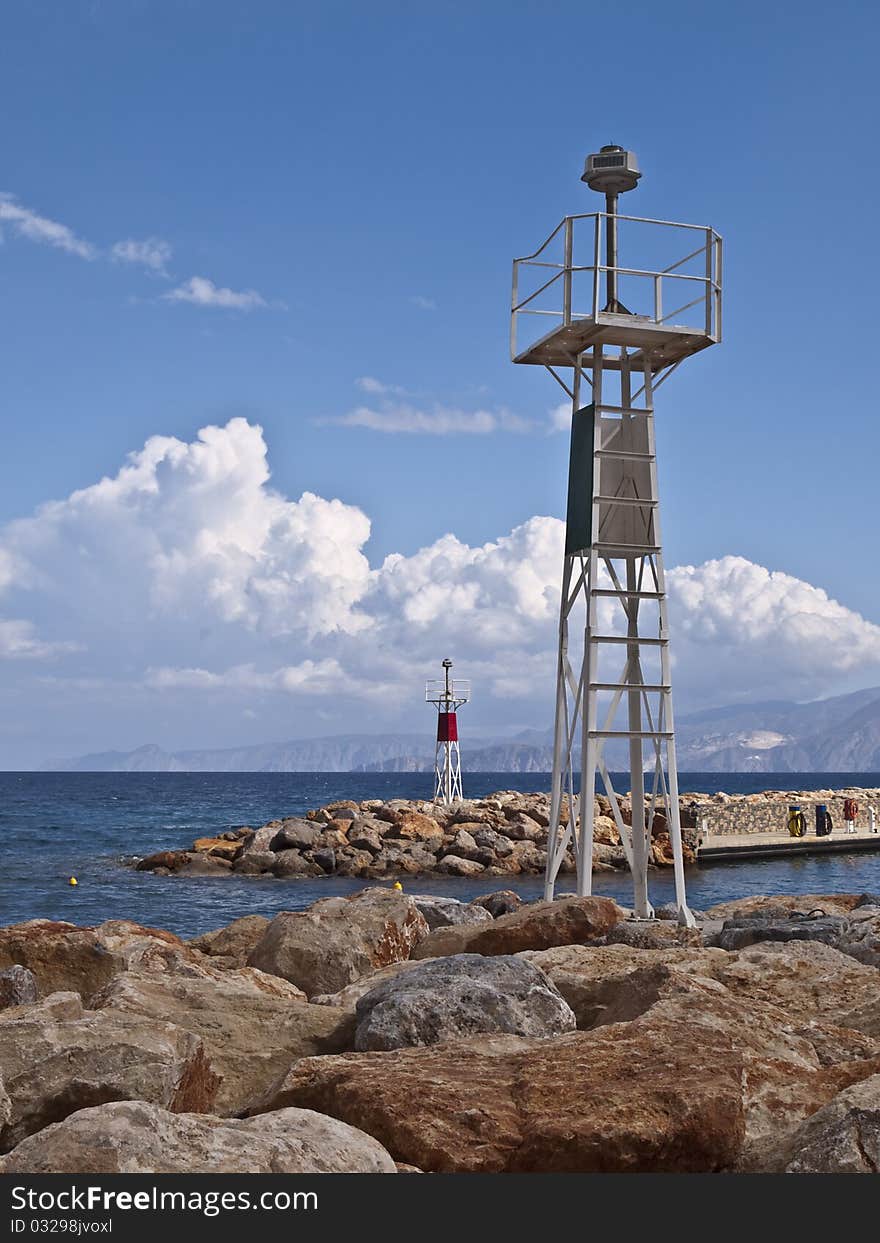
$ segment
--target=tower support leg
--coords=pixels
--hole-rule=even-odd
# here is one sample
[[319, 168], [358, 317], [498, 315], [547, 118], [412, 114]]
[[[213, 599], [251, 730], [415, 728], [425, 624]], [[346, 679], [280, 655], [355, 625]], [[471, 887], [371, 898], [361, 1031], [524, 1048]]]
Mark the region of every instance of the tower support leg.
[[[672, 713], [667, 602], [660, 534], [653, 414], [653, 373], [650, 355], [630, 356], [625, 348], [608, 358], [597, 345], [588, 360], [592, 371], [592, 403], [581, 407], [582, 358], [575, 360], [568, 517], [560, 615], [550, 824], [544, 897], [553, 898], [556, 879], [570, 847], [575, 857], [578, 894], [590, 894], [597, 776], [601, 780], [633, 879], [633, 912], [636, 919], [653, 917], [648, 893], [648, 869], [655, 818], [661, 816], [657, 830], [668, 832], [673, 856], [677, 908], [681, 922], [693, 923], [686, 901]], [[608, 766], [629, 768], [629, 806], [614, 789]], [[575, 665], [570, 644], [571, 627], [583, 632], [583, 648]]]

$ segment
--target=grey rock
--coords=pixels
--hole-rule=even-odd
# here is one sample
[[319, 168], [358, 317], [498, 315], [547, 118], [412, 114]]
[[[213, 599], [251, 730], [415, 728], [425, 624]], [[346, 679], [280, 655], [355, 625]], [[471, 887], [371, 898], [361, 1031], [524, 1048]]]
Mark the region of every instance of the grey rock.
[[464, 876], [470, 876], [479, 875], [484, 869], [483, 865], [473, 860], [469, 860], [456, 855], [445, 855], [437, 866], [437, 870], [453, 875]]
[[382, 837], [376, 829], [364, 824], [360, 821], [356, 821], [348, 834], [348, 841], [351, 847], [357, 850], [367, 851], [372, 855], [378, 855], [382, 849]]
[[[655, 909], [655, 917], [660, 920], [677, 922], [678, 918], [678, 907], [673, 903], [665, 903]], [[691, 913], [697, 921], [701, 921], [706, 918], [705, 913], [690, 907]]]
[[272, 871], [277, 861], [278, 857], [274, 852], [266, 850], [264, 851], [250, 851], [239, 856], [232, 865], [232, 870], [237, 874], [252, 875]]
[[843, 1090], [826, 1105], [811, 1115], [796, 1131], [790, 1145], [786, 1173], [880, 1173], [880, 1075], [874, 1075]]
[[38, 993], [36, 977], [27, 968], [16, 964], [0, 972], [0, 1010], [21, 1005], [36, 1003]]
[[319, 833], [318, 827], [313, 823], [301, 818], [287, 818], [282, 822], [282, 826], [272, 839], [269, 847], [274, 851], [279, 852], [286, 849], [309, 849], [314, 845]]
[[331, 873], [335, 870], [336, 864], [336, 856], [333, 849], [326, 847], [311, 852], [311, 859], [326, 873]]
[[865, 893], [860, 896], [853, 909], [857, 909], [861, 907], [871, 906], [880, 908], [880, 895], [869, 893]]
[[360, 998], [356, 1007], [357, 1023], [354, 1046], [361, 1051], [380, 1051], [415, 1045], [426, 1045], [482, 1033], [498, 1033], [534, 1037], [556, 1036], [576, 1029], [575, 1015], [545, 973], [519, 957], [503, 955], [488, 958], [474, 954], [463, 954], [428, 962], [383, 982]]
[[465, 829], [458, 829], [446, 853], [462, 858], [475, 860], [480, 851], [475, 838]]
[[477, 847], [490, 850], [499, 858], [505, 858], [513, 852], [513, 842], [507, 837], [493, 829], [482, 828], [472, 834]]
[[430, 895], [412, 895], [417, 907], [426, 920], [430, 929], [465, 924], [472, 924], [491, 921], [492, 915], [482, 906], [462, 902], [457, 899]]
[[298, 849], [284, 849], [276, 855], [272, 870], [275, 875], [280, 878], [299, 876], [313, 876], [322, 874], [322, 869], [310, 858], [304, 856]]
[[242, 854], [263, 853], [271, 850], [271, 844], [281, 828], [280, 822], [274, 821], [258, 829], [245, 842], [242, 848]]
[[396, 1173], [393, 1159], [376, 1140], [346, 1123], [309, 1110], [289, 1108], [247, 1119], [224, 1119], [192, 1113], [172, 1113], [140, 1100], [86, 1108], [21, 1143], [0, 1165], [2, 1173], [105, 1174], [245, 1174]]
[[717, 946], [728, 951], [738, 950], [763, 941], [783, 942], [796, 940], [815, 941], [842, 948], [842, 937], [849, 923], [841, 917], [824, 916], [815, 918], [777, 920], [737, 919], [727, 920], [717, 938]]

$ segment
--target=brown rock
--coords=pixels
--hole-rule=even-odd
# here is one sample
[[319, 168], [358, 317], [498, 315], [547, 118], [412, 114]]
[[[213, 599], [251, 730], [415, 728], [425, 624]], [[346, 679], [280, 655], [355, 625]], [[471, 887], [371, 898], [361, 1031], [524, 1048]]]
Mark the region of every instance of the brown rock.
[[181, 964], [200, 964], [201, 955], [172, 934], [161, 930], [148, 928], [126, 921], [109, 921], [97, 926], [79, 927], [70, 923], [36, 920], [0, 929], [0, 970], [18, 963], [34, 973], [41, 995], [62, 991], [78, 991], [86, 1001], [114, 977], [131, 967], [139, 966], [147, 970], [166, 971], [178, 969]]
[[575, 1013], [579, 1029], [586, 1030], [609, 1021], [605, 1016], [609, 1006], [614, 1003], [629, 976], [648, 967], [664, 966], [674, 968], [677, 973], [690, 974], [712, 978], [715, 969], [724, 964], [729, 957], [724, 950], [676, 947], [641, 950], [627, 945], [567, 945], [541, 951], [526, 951], [523, 956], [544, 970]]
[[399, 814], [395, 823], [395, 835], [401, 839], [418, 840], [443, 839], [443, 830], [436, 820], [429, 816], [413, 811], [408, 811]]
[[193, 844], [193, 851], [207, 853], [232, 860], [241, 848], [241, 844], [218, 837], [202, 837], [195, 840]]
[[508, 820], [504, 828], [504, 835], [514, 841], [527, 841], [537, 842], [546, 839], [546, 830], [529, 815], [518, 811], [512, 818]]
[[419, 943], [411, 954], [413, 958], [437, 957], [467, 952], [487, 955], [516, 953], [528, 949], [546, 949], [556, 945], [574, 944], [594, 940], [610, 931], [620, 918], [620, 909], [609, 899], [594, 897], [566, 897], [556, 901], [528, 904], [509, 914], [501, 916], [488, 925], [464, 925], [436, 930]]
[[523, 904], [522, 898], [515, 892], [511, 890], [500, 890], [482, 895], [472, 900], [472, 904], [484, 907], [490, 914], [494, 918], [510, 913], [520, 908]]
[[244, 967], [251, 951], [268, 926], [269, 921], [266, 917], [258, 915], [240, 917], [227, 925], [203, 934], [190, 940], [185, 944], [212, 958], [223, 958], [224, 964], [233, 967]]
[[397, 1160], [436, 1172], [538, 1172], [703, 1171], [724, 1169], [736, 1158], [745, 1132], [741, 1085], [742, 1064], [728, 1044], [702, 1045], [698, 1063], [680, 1040], [670, 1041], [659, 1058], [655, 1047], [619, 1028], [542, 1040], [497, 1036], [379, 1054], [357, 1054], [300, 1061], [279, 1085], [269, 1103], [276, 1109], [297, 1101], [350, 1122], [376, 1137]]
[[321, 900], [302, 913], [283, 912], [274, 918], [249, 958], [250, 965], [284, 978], [304, 989], [308, 995], [336, 992], [360, 976], [389, 963], [408, 958], [413, 947], [428, 932], [427, 924], [410, 897], [390, 889], [373, 888], [364, 890], [350, 898], [329, 898]]
[[168, 850], [158, 852], [139, 860], [135, 870], [150, 871], [161, 869], [171, 873], [175, 873], [189, 862], [191, 857], [191, 852], [180, 850]]
[[715, 969], [715, 976], [735, 996], [759, 1001], [776, 1006], [797, 1023], [806, 1024], [818, 1021], [849, 1027], [852, 1012], [873, 1004], [880, 1006], [880, 978], [875, 968], [862, 965], [832, 947], [819, 942], [794, 941], [781, 943], [763, 942], [730, 955]]

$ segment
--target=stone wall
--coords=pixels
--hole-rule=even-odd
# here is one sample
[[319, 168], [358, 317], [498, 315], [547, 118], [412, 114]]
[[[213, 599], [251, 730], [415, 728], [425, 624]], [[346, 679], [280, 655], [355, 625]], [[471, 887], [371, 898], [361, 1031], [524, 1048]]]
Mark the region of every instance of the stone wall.
[[861, 790], [850, 793], [812, 791], [808, 792], [776, 793], [769, 795], [730, 796], [726, 795], [681, 797], [682, 813], [693, 811], [697, 829], [707, 836], [730, 834], [785, 833], [787, 829], [788, 806], [798, 804], [805, 817], [808, 834], [815, 833], [815, 807], [823, 802], [832, 816], [834, 833], [842, 832], [844, 828], [843, 808], [845, 797], [855, 797], [860, 809], [856, 822], [857, 830], [864, 832], [871, 828], [869, 807], [874, 806], [876, 827], [880, 830], [880, 790]]

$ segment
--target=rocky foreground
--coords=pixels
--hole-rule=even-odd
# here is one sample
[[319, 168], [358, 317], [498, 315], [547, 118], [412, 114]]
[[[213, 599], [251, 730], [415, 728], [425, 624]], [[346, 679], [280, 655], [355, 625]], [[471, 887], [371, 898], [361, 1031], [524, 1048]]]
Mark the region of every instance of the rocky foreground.
[[92, 927], [40, 920], [0, 929], [0, 1156], [4, 1173], [683, 1171], [879, 1172], [880, 1156], [880, 897], [845, 895], [745, 899], [709, 909], [694, 930], [667, 920], [637, 923], [608, 898], [572, 898], [526, 905], [504, 890], [468, 903], [374, 887], [347, 898], [325, 898], [303, 912], [248, 916], [191, 941], [119, 920]]
[[[135, 861], [136, 868], [164, 875], [221, 875], [227, 873], [295, 878], [331, 875], [375, 879], [404, 874], [435, 873], [443, 875], [496, 877], [545, 872], [550, 805], [549, 795], [505, 791], [477, 800], [466, 800], [448, 808], [429, 802], [402, 800], [336, 801], [301, 816], [275, 820], [257, 829], [246, 827], [195, 840], [190, 849], [166, 850]], [[627, 864], [607, 798], [597, 798], [593, 860], [593, 871], [623, 869]], [[672, 852], [665, 817], [657, 813], [652, 826], [651, 861], [658, 866], [672, 866]], [[685, 860], [694, 861], [693, 836], [685, 829]], [[562, 871], [575, 871], [574, 857], [569, 850]], [[629, 824], [630, 805], [624, 800], [623, 817]]]

